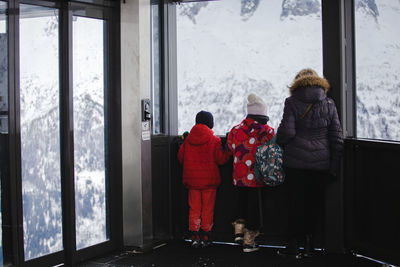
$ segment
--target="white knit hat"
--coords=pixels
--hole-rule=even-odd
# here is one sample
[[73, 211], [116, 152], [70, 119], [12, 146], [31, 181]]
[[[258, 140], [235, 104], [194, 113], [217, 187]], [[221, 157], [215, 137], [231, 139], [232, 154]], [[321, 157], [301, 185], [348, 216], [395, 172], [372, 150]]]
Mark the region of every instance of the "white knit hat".
[[267, 116], [266, 111], [266, 106], [263, 100], [258, 96], [252, 93], [248, 96], [247, 110], [247, 114], [258, 115], [262, 115]]

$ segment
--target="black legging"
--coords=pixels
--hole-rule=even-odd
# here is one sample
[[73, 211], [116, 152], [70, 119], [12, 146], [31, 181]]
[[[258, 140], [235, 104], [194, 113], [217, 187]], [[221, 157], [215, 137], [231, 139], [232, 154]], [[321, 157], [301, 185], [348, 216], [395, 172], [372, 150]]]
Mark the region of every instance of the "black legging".
[[260, 203], [259, 199], [262, 195], [262, 188], [240, 187], [235, 186], [234, 191], [234, 203], [235, 211], [233, 220], [240, 219], [245, 219], [246, 222], [245, 227], [250, 230], [259, 230], [261, 227], [262, 216], [260, 216]]
[[285, 182], [288, 184], [289, 196], [289, 222], [288, 222], [290, 238], [299, 241], [306, 235], [310, 235], [315, 234], [316, 228], [318, 224], [323, 222], [325, 201], [325, 184], [327, 173], [320, 171], [285, 168], [286, 178]]

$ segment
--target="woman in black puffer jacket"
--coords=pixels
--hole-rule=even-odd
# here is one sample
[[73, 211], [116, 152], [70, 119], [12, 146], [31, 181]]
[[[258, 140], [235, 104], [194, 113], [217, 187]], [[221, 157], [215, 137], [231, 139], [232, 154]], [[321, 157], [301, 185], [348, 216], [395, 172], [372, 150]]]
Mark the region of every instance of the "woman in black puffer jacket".
[[[327, 80], [320, 77], [313, 69], [303, 69], [296, 76], [290, 88], [291, 96], [285, 100], [283, 117], [277, 132], [277, 141], [284, 149], [284, 167], [286, 175], [286, 179], [289, 189], [289, 231], [290, 237], [288, 247], [277, 252], [282, 255], [289, 255], [299, 258], [303, 256], [311, 256], [313, 251], [312, 238], [316, 225], [324, 211], [325, 183], [328, 175], [335, 175], [338, 170], [343, 148], [343, 139], [341, 126], [334, 101], [326, 95], [330, 86]], [[305, 241], [305, 249], [303, 255], [299, 252], [298, 247]]]

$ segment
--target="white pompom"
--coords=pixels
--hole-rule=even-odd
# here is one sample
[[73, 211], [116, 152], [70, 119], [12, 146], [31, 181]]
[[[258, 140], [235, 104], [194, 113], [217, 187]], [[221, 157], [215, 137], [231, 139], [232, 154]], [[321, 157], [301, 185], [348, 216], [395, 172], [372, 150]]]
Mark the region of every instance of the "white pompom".
[[248, 95], [248, 102], [249, 104], [253, 104], [256, 103], [258, 97], [254, 94], [252, 93]]
[[252, 93], [248, 95], [248, 105], [259, 104], [264, 104], [264, 101], [258, 96], [253, 93]]

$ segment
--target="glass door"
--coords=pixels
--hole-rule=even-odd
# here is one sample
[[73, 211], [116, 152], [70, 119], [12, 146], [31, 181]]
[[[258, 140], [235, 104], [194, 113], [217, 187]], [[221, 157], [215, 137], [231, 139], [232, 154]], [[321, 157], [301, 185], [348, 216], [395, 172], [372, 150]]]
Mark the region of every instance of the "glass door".
[[106, 136], [105, 103], [104, 44], [105, 20], [74, 16], [72, 25], [73, 33], [73, 99], [74, 145], [75, 203], [76, 227], [76, 248], [80, 249], [95, 245], [109, 240], [107, 201], [107, 177], [106, 173], [107, 165], [105, 140]]
[[60, 99], [59, 64], [59, 9], [21, 4], [20, 9], [19, 31], [20, 75], [20, 114], [21, 170], [23, 210], [23, 232], [25, 261], [31, 259], [63, 250], [63, 233], [61, 195], [60, 128]]

